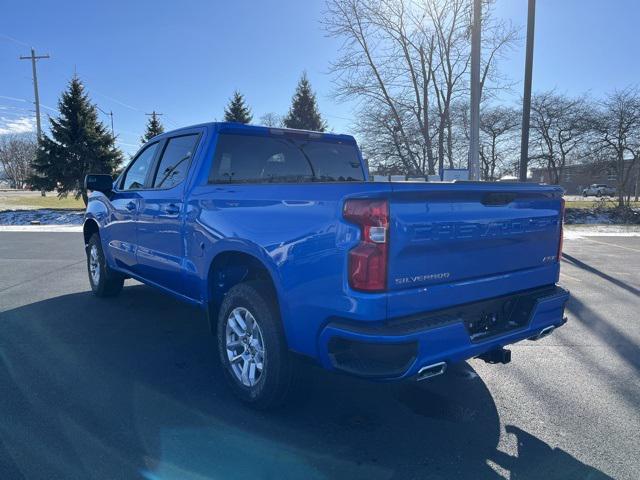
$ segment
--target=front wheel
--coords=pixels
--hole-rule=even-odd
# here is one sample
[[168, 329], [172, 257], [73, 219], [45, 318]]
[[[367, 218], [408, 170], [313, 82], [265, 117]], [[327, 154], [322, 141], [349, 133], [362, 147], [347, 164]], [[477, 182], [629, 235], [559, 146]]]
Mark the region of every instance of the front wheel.
[[253, 281], [236, 285], [227, 292], [220, 308], [217, 325], [217, 331], [220, 360], [226, 377], [234, 393], [244, 402], [257, 409], [267, 409], [275, 407], [283, 403], [292, 383], [293, 367], [281, 324], [277, 306], [273, 300], [273, 292], [265, 282]]
[[86, 254], [87, 252], [87, 265], [90, 284], [93, 293], [97, 296], [102, 297], [115, 296], [123, 289], [124, 277], [110, 269], [106, 263], [99, 235], [97, 233], [92, 235], [87, 245]]

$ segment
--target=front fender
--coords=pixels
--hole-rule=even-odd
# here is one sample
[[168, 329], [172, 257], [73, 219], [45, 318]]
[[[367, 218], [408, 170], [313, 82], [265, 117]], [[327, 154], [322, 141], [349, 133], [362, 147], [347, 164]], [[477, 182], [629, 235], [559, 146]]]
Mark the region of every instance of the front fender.
[[110, 204], [109, 200], [103, 192], [92, 192], [89, 196], [84, 218], [85, 225], [88, 220], [94, 220], [100, 228], [105, 226], [109, 216]]
[[92, 192], [88, 198], [88, 202], [84, 217], [83, 226], [83, 232], [85, 245], [87, 244], [90, 237], [94, 232], [99, 232], [103, 244], [103, 251], [106, 261], [109, 266], [113, 267], [114, 263], [110, 250], [104, 247], [108, 242], [108, 238], [104, 238], [105, 234], [104, 228], [107, 226], [112, 208], [110, 204], [109, 200], [105, 194], [101, 192]]

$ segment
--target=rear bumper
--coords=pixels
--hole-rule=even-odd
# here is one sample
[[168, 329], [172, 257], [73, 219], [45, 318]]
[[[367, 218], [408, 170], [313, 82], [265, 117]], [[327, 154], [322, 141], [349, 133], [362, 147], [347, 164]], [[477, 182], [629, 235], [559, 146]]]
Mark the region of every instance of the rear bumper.
[[338, 319], [327, 324], [320, 334], [319, 343], [320, 360], [325, 368], [344, 372], [362, 377], [384, 380], [397, 380], [414, 376], [423, 367], [441, 362], [456, 363], [522, 340], [536, 337], [549, 328], [562, 326], [565, 322], [564, 309], [570, 293], [557, 285], [525, 291], [428, 313], [406, 317], [372, 325]]

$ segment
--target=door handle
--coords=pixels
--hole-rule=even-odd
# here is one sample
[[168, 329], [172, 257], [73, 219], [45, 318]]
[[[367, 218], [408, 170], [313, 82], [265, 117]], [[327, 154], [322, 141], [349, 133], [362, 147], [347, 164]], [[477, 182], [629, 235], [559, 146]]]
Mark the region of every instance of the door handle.
[[180, 209], [178, 205], [174, 204], [170, 204], [165, 207], [165, 212], [168, 214], [173, 215], [177, 215], [180, 211]]
[[136, 205], [135, 202], [131, 201], [125, 205], [125, 208], [130, 211], [134, 211], [136, 209]]

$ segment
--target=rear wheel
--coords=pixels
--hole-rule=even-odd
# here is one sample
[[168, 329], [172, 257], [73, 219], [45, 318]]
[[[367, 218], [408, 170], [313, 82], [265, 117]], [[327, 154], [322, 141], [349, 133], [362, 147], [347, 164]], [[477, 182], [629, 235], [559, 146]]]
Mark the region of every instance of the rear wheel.
[[226, 377], [233, 391], [241, 400], [255, 408], [266, 409], [275, 407], [283, 403], [292, 383], [293, 367], [281, 324], [277, 306], [273, 300], [272, 291], [265, 282], [253, 281], [239, 284], [231, 288], [226, 295], [219, 312], [217, 327], [220, 360]]
[[106, 263], [99, 235], [95, 232], [91, 237], [86, 248], [87, 258], [87, 264], [89, 279], [92, 291], [97, 296], [102, 297], [115, 296], [123, 289], [124, 277], [116, 272], [112, 271]]

